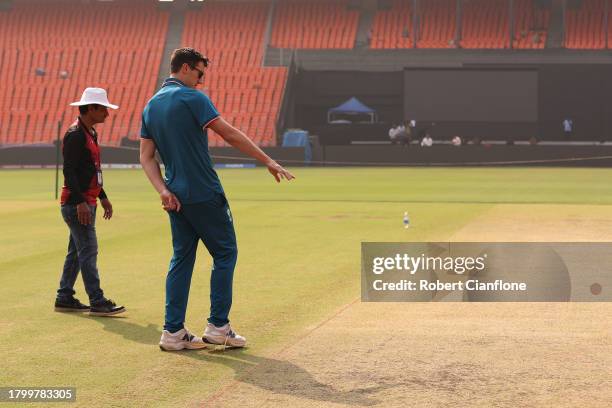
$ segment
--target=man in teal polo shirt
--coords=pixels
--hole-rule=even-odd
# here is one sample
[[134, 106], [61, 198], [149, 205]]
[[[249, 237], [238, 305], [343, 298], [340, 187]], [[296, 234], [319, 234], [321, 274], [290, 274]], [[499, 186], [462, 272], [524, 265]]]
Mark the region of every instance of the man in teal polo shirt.
[[[279, 183], [281, 179], [292, 180], [294, 176], [269, 157], [243, 133], [224, 120], [206, 95], [196, 89], [203, 81], [209, 60], [193, 48], [181, 48], [174, 51], [171, 58], [171, 75], [145, 107], [142, 118], [140, 161], [150, 181], [160, 195], [163, 208], [169, 213], [174, 253], [170, 264], [166, 282], [165, 324], [159, 345], [164, 350], [200, 349], [211, 343], [234, 347], [243, 347], [247, 340], [232, 330], [228, 317], [232, 302], [233, 273], [237, 258], [237, 245], [230, 208], [209, 154], [207, 128], [211, 129], [234, 147], [263, 163]], [[184, 323], [191, 279], [199, 239], [203, 242], [213, 258], [210, 298], [211, 304], [210, 314], [203, 338], [195, 336], [184, 327]], [[165, 177], [163, 178], [154, 154], [157, 149], [165, 166]]]

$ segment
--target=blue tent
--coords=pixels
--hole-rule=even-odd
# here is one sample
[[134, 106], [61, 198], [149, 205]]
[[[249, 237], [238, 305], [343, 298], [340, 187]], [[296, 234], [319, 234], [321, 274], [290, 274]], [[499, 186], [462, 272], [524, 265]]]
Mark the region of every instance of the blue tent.
[[364, 104], [355, 97], [351, 97], [350, 99], [338, 106], [328, 110], [328, 122], [332, 122], [332, 115], [336, 114], [343, 115], [367, 115], [370, 119], [370, 123], [374, 123], [376, 118], [376, 111], [369, 107]]

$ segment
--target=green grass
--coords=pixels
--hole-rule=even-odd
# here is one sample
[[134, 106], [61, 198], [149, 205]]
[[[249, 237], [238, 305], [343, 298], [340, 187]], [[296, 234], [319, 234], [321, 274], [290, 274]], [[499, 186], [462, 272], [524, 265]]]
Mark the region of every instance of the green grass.
[[[238, 330], [249, 338], [250, 348], [223, 354], [203, 352], [161, 353], [156, 346], [163, 321], [164, 279], [171, 252], [169, 224], [156, 196], [141, 170], [115, 170], [105, 172], [106, 188], [116, 211], [112, 221], [96, 220], [100, 247], [99, 264], [102, 285], [107, 295], [128, 307], [127, 318], [109, 319], [54, 313], [52, 307], [69, 236], [53, 196], [53, 170], [0, 171], [0, 297], [2, 304], [0, 323], [2, 366], [0, 386], [77, 386], [78, 406], [104, 406], [182, 406], [202, 399], [255, 364], [266, 363], [275, 351], [295, 340], [302, 333], [359, 295], [360, 245], [362, 241], [433, 241], [446, 239], [457, 230], [498, 203], [561, 204], [612, 204], [612, 189], [608, 188], [612, 170], [578, 169], [501, 169], [321, 168], [317, 169], [295, 169], [296, 181], [277, 185], [264, 170], [222, 170], [220, 174], [232, 207], [238, 239], [239, 253], [232, 320]], [[193, 279], [186, 326], [201, 333], [208, 309], [209, 256], [201, 246]], [[401, 224], [404, 211], [409, 211], [413, 225], [406, 231]], [[87, 301], [79, 277], [76, 295]]]

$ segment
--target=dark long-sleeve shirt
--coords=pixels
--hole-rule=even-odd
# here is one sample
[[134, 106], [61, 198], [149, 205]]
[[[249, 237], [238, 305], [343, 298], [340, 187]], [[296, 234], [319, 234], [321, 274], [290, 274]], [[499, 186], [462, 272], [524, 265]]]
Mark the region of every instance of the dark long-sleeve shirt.
[[100, 150], [97, 141], [97, 134], [94, 129], [91, 133], [85, 130], [81, 121], [77, 120], [68, 130], [64, 136], [62, 145], [64, 184], [62, 191], [61, 204], [78, 204], [85, 201], [94, 206], [97, 198], [103, 199], [108, 198], [102, 186], [98, 184], [98, 172], [100, 169]]

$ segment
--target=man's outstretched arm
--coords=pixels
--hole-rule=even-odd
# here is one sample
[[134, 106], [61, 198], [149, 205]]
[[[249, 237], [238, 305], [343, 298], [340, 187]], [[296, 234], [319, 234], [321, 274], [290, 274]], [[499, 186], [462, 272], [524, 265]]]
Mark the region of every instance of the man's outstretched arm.
[[161, 175], [160, 167], [155, 157], [155, 143], [150, 139], [140, 138], [140, 162], [142, 167], [154, 188], [156, 189], [160, 196], [164, 210], [169, 211], [180, 211], [181, 205], [178, 199], [173, 193], [169, 191]]
[[283, 179], [290, 180], [295, 178], [292, 174], [267, 155], [249, 138], [241, 131], [230, 124], [221, 117], [217, 117], [208, 127], [223, 138], [229, 144], [249, 156], [254, 158], [266, 166], [268, 170], [275, 178], [279, 182]]

